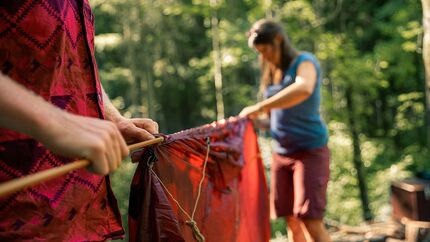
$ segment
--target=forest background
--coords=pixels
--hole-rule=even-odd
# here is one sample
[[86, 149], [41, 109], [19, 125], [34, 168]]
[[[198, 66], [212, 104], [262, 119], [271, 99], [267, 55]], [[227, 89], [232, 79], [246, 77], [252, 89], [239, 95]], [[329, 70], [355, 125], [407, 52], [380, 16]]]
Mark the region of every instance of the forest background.
[[[322, 114], [330, 130], [330, 148], [332, 153], [331, 176], [328, 191], [327, 219], [356, 226], [366, 220], [383, 221], [389, 219], [391, 212], [389, 198], [391, 181], [413, 176], [428, 170], [430, 154], [426, 138], [426, 123], [425, 74], [422, 53], [423, 40], [422, 7], [420, 1], [386, 0], [361, 1], [355, 0], [169, 0], [90, 0], [95, 16], [96, 35], [95, 40], [97, 60], [103, 84], [113, 103], [127, 117], [149, 117], [159, 122], [160, 132], [167, 134], [209, 123], [222, 118], [237, 115], [243, 107], [252, 104], [258, 99], [259, 79], [258, 57], [255, 51], [247, 47], [246, 33], [254, 21], [266, 17], [273, 18], [284, 26], [292, 42], [297, 49], [313, 52], [321, 62], [323, 73], [323, 89]], [[126, 224], [129, 185], [136, 166], [126, 161], [120, 170], [113, 175], [112, 182]], [[267, 133], [260, 132], [260, 142], [266, 167], [270, 165], [270, 151]], [[272, 233], [285, 233], [283, 221], [272, 221]]]

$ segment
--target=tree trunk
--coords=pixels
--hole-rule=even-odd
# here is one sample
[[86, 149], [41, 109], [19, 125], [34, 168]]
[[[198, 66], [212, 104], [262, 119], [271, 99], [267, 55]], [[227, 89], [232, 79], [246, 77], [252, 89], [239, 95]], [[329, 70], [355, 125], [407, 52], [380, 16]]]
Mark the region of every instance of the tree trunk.
[[426, 119], [427, 141], [427, 146], [430, 146], [430, 0], [421, 0], [422, 4], [423, 12], [423, 30], [424, 34], [423, 41], [423, 56], [425, 72], [425, 82], [426, 104]]
[[272, 9], [272, 0], [264, 0], [264, 6], [266, 14], [265, 14], [267, 19], [273, 19], [274, 17], [274, 13]]
[[219, 21], [217, 15], [217, 11], [216, 7], [217, 3], [217, 0], [210, 0], [210, 4], [212, 13], [211, 20], [212, 35], [213, 47], [214, 69], [214, 74], [216, 94], [217, 121], [218, 120], [224, 119], [224, 106], [222, 88], [222, 61], [220, 44], [219, 35], [218, 23]]
[[130, 3], [130, 13], [126, 19], [126, 26], [124, 26], [124, 37], [127, 42], [127, 62], [131, 71], [132, 81], [133, 85], [132, 94], [132, 104], [139, 108], [132, 110], [132, 115], [135, 117], [141, 117], [143, 114], [143, 91], [140, 72], [137, 63], [139, 63], [139, 60], [136, 48], [138, 44], [134, 38], [133, 40], [133, 36], [139, 36], [140, 26], [140, 21], [139, 17], [140, 13], [140, 4], [138, 0], [136, 0]]
[[356, 127], [354, 106], [352, 98], [352, 93], [353, 91], [351, 86], [348, 86], [345, 91], [345, 95], [347, 103], [348, 120], [350, 128], [353, 146], [353, 160], [354, 166], [356, 170], [359, 189], [363, 212], [363, 219], [366, 221], [370, 221], [373, 217], [369, 207], [368, 191], [367, 188], [363, 168], [361, 155], [361, 151], [358, 132]]

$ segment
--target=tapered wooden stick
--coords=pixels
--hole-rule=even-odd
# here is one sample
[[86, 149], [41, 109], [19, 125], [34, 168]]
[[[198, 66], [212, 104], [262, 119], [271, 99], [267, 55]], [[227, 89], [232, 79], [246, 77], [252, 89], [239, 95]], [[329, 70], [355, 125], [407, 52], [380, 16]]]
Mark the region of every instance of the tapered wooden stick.
[[[87, 160], [79, 160], [74, 162], [58, 167], [53, 168], [19, 178], [0, 184], [0, 197], [12, 194], [23, 189], [52, 179], [63, 175], [75, 170], [83, 168], [89, 166], [91, 162]], [[163, 137], [159, 137], [154, 139], [130, 145], [127, 147], [131, 150], [134, 150], [158, 143], [163, 141], [164, 139]]]

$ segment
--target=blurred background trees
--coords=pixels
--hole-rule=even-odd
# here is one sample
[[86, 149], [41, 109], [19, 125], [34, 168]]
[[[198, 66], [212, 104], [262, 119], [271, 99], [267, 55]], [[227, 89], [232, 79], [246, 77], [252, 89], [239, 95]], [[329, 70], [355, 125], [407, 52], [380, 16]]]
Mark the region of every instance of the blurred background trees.
[[[247, 44], [246, 32], [254, 21], [269, 16], [282, 23], [297, 49], [314, 52], [323, 66], [323, 102], [322, 113], [330, 128], [330, 147], [332, 151], [331, 178], [329, 189], [327, 217], [344, 223], [357, 224], [366, 219], [384, 220], [389, 216], [389, 185], [391, 180], [409, 176], [429, 168], [429, 145], [426, 139], [426, 113], [425, 74], [422, 51], [423, 41], [423, 10], [420, 1], [382, 0], [369, 1], [347, 0], [326, 1], [321, 0], [99, 0], [91, 0], [96, 23], [96, 54], [103, 84], [114, 103], [126, 116], [150, 117], [159, 123], [161, 132], [170, 133], [212, 122], [222, 113], [225, 117], [237, 115], [244, 106], [254, 103], [258, 96], [259, 78], [257, 55]], [[128, 186], [133, 166], [127, 165], [114, 176], [114, 185], [118, 187]], [[221, 93], [224, 110], [217, 109], [217, 95], [214, 77], [221, 69], [222, 85]], [[126, 204], [128, 198], [123, 188], [117, 188], [120, 202]], [[265, 159], [270, 161], [270, 155], [265, 154]], [[218, 69], [215, 60], [220, 60]]]

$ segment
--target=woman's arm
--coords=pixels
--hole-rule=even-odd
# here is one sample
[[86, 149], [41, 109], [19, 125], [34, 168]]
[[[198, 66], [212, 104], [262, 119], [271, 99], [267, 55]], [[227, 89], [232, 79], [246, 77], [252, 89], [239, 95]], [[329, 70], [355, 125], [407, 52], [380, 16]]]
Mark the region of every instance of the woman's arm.
[[246, 107], [242, 111], [238, 116], [248, 116], [253, 119], [258, 113], [263, 112], [267, 112], [275, 108], [289, 108], [298, 104], [302, 102], [308, 98], [314, 91], [317, 80], [317, 72], [315, 67], [313, 63], [309, 61], [305, 61], [299, 65], [294, 83], [283, 89], [273, 96], [258, 103], [254, 105]]

